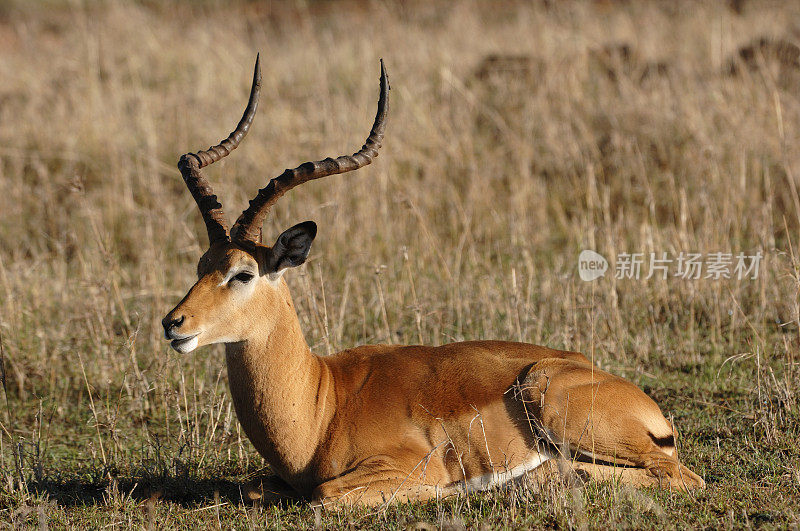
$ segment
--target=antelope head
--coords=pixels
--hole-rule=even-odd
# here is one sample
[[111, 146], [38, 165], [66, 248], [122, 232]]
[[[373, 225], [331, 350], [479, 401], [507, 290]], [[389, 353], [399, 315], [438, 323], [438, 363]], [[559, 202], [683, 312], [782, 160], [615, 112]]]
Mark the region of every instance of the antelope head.
[[198, 206], [206, 226], [209, 239], [209, 248], [200, 259], [197, 268], [198, 279], [183, 299], [162, 321], [166, 337], [177, 352], [188, 353], [200, 346], [216, 343], [233, 343], [245, 340], [255, 332], [267, 335], [274, 329], [281, 310], [291, 303], [282, 275], [286, 269], [304, 264], [317, 230], [313, 220], [300, 223], [281, 233], [272, 246], [262, 245], [262, 225], [270, 209], [282, 195], [294, 187], [311, 180], [355, 170], [371, 163], [381, 145], [384, 133], [388, 107], [388, 79], [381, 60], [380, 93], [376, 117], [369, 135], [361, 149], [352, 155], [307, 162], [293, 169], [287, 169], [258, 192], [230, 229], [222, 207], [201, 169], [226, 156], [237, 147], [249, 130], [256, 112], [261, 84], [260, 64], [257, 57], [249, 100], [243, 115], [235, 130], [221, 143], [206, 150], [182, 155], [178, 164], [182, 177]]

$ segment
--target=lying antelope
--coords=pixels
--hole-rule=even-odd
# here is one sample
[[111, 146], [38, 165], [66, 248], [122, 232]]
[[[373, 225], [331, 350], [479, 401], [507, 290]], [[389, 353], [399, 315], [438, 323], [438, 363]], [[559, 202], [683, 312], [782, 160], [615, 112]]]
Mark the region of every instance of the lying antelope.
[[471, 341], [434, 347], [381, 345], [355, 347], [330, 356], [315, 356], [306, 344], [283, 273], [304, 263], [317, 232], [315, 222], [305, 220], [282, 233], [271, 247], [261, 244], [262, 224], [272, 206], [289, 190], [307, 181], [358, 169], [372, 162], [383, 140], [387, 117], [389, 84], [382, 61], [377, 115], [365, 144], [356, 154], [307, 163], [285, 171], [262, 188], [230, 229], [222, 207], [200, 169], [230, 154], [248, 132], [257, 108], [261, 79], [257, 58], [250, 97], [241, 121], [227, 139], [207, 150], [181, 156], [178, 167], [201, 212], [209, 237], [209, 248], [198, 262], [198, 280], [179, 304], [163, 320], [165, 335], [177, 352], [188, 353], [203, 345], [224, 342], [230, 387], [237, 416], [248, 438], [278, 476], [300, 495], [318, 502], [371, 505], [433, 498], [490, 487], [519, 476], [562, 454], [574, 458], [574, 465], [592, 478], [615, 478], [634, 485], [662, 485], [678, 489], [702, 488], [705, 482], [677, 460], [674, 429], [644, 392], [628, 381], [598, 369], [582, 354], [521, 343], [494, 341]]

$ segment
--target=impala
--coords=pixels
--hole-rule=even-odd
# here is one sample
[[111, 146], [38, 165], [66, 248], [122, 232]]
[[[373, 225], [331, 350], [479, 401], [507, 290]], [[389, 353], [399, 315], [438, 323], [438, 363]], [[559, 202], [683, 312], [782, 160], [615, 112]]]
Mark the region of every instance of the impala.
[[660, 485], [676, 489], [703, 488], [704, 481], [677, 460], [675, 432], [652, 399], [632, 383], [594, 367], [583, 354], [528, 344], [498, 341], [474, 341], [432, 346], [371, 345], [352, 348], [327, 357], [313, 354], [306, 343], [283, 273], [304, 263], [317, 231], [314, 221], [301, 222], [280, 234], [272, 246], [262, 245], [262, 225], [271, 207], [290, 189], [308, 181], [361, 168], [376, 158], [386, 127], [389, 84], [382, 61], [377, 115], [365, 144], [356, 154], [302, 164], [269, 181], [230, 228], [225, 213], [200, 169], [230, 154], [248, 132], [257, 108], [261, 79], [257, 58], [249, 101], [238, 127], [225, 140], [207, 150], [183, 155], [177, 165], [202, 214], [210, 245], [197, 264], [197, 281], [179, 304], [162, 320], [166, 337], [177, 352], [188, 353], [205, 344], [224, 343], [229, 382], [236, 414], [246, 435], [279, 478], [299, 495], [321, 504], [376, 504], [428, 499], [486, 488], [516, 478], [558, 456], [566, 456], [587, 476], [600, 479], [614, 478], [635, 485]]

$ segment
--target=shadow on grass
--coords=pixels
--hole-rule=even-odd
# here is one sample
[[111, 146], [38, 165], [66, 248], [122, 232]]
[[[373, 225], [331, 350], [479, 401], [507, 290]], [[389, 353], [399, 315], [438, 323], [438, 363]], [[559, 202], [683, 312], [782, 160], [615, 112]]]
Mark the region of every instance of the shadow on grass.
[[257, 504], [272, 506], [276, 505], [285, 508], [303, 502], [296, 498], [284, 497], [267, 501], [261, 500], [255, 503], [247, 497], [244, 483], [218, 479], [202, 479], [171, 477], [154, 477], [150, 478], [114, 478], [110, 480], [97, 481], [76, 479], [62, 480], [47, 479], [30, 483], [28, 487], [30, 492], [40, 495], [47, 495], [49, 499], [65, 507], [72, 507], [94, 505], [104, 505], [116, 501], [129, 499], [140, 502], [153, 501], [166, 501], [186, 507], [195, 507], [218, 503], [226, 503], [243, 506]]

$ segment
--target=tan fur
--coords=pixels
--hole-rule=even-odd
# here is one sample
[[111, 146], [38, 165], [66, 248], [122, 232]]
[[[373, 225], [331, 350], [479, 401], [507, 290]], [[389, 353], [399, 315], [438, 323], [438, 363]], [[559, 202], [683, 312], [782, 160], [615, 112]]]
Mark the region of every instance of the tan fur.
[[670, 439], [675, 432], [655, 403], [633, 384], [596, 368], [582, 354], [519, 343], [492, 341], [461, 342], [437, 347], [380, 345], [356, 347], [325, 358], [311, 353], [304, 339], [288, 288], [281, 277], [259, 275], [248, 289], [234, 289], [221, 281], [242, 265], [264, 269], [272, 251], [267, 246], [245, 249], [230, 241], [214, 244], [200, 260], [197, 283], [164, 321], [185, 318], [176, 330], [184, 336], [198, 333], [198, 346], [225, 341], [228, 373], [236, 413], [249, 439], [278, 475], [300, 494], [322, 503], [376, 504], [433, 498], [464, 490], [481, 477], [502, 479], [560, 453], [569, 460], [575, 454], [606, 463], [574, 463], [580, 472], [603, 480], [613, 477], [634, 485], [662, 484], [677, 489], [704, 487], [704, 480], [679, 463]]

